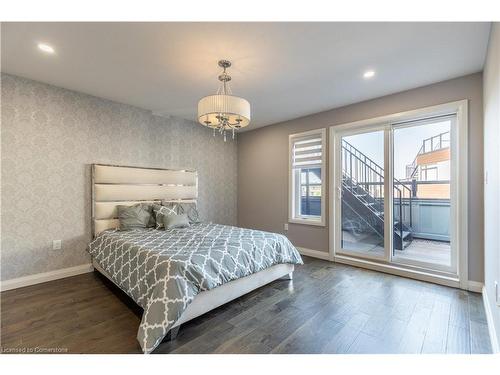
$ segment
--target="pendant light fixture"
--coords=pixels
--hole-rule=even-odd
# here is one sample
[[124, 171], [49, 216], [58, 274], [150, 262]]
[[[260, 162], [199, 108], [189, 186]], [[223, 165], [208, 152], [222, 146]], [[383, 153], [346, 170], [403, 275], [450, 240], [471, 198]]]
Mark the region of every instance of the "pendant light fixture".
[[231, 62], [227, 60], [221, 60], [217, 63], [224, 71], [217, 77], [221, 83], [216, 95], [210, 95], [202, 98], [198, 104], [198, 120], [202, 125], [213, 129], [214, 137], [217, 132], [223, 136], [226, 142], [227, 132], [231, 132], [233, 140], [235, 137], [235, 131], [249, 125], [250, 121], [250, 103], [245, 99], [232, 95], [229, 85], [231, 77], [226, 71], [231, 65]]

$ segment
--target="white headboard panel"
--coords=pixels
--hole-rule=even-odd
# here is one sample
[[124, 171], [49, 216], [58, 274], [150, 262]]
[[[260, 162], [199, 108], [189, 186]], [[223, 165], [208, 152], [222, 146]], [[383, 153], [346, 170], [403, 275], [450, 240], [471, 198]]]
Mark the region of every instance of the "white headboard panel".
[[118, 227], [117, 210], [117, 205], [131, 205], [141, 202], [177, 201], [186, 202], [196, 202], [198, 194], [198, 178], [196, 170], [177, 170], [123, 166], [92, 164], [92, 227], [94, 236], [104, 230]]

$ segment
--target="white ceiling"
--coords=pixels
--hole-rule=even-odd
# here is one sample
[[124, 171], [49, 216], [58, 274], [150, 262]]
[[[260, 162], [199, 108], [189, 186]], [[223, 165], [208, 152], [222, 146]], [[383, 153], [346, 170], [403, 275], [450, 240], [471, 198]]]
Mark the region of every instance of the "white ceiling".
[[[490, 25], [486, 23], [2, 23], [2, 71], [161, 113], [196, 120], [197, 100], [216, 91], [218, 71], [217, 61], [223, 57], [234, 62], [230, 72], [233, 93], [249, 100], [252, 106], [252, 121], [247, 130], [325, 110], [483, 70]], [[40, 42], [49, 43], [57, 52], [53, 55], [44, 54], [35, 47]], [[361, 75], [368, 69], [376, 70], [375, 78], [364, 80]]]

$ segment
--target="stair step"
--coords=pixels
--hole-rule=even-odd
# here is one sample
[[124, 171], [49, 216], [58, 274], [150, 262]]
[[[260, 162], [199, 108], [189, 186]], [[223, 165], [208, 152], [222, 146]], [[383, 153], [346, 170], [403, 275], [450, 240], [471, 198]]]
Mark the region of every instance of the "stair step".
[[[411, 232], [407, 231], [403, 231], [403, 240], [405, 240], [410, 234], [411, 236]], [[399, 230], [395, 230], [395, 233], [399, 236], [400, 236], [400, 232]]]

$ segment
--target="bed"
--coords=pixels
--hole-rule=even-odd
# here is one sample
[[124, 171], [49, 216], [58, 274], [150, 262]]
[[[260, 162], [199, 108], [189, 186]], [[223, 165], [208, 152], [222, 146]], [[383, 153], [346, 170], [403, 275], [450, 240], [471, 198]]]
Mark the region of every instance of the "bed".
[[277, 279], [284, 278], [291, 279], [295, 264], [303, 264], [299, 253], [284, 235], [205, 222], [194, 224], [187, 228], [160, 230], [150, 228], [125, 231], [118, 230], [117, 205], [130, 205], [142, 202], [176, 202], [191, 203], [196, 202], [198, 195], [198, 181], [197, 172], [193, 170], [173, 170], [93, 164], [92, 169], [92, 225], [94, 238], [88, 248], [95, 269], [110, 280], [133, 299], [144, 311], [137, 338], [144, 353], [151, 353], [169, 332], [172, 339], [176, 336], [180, 325], [213, 309]]

